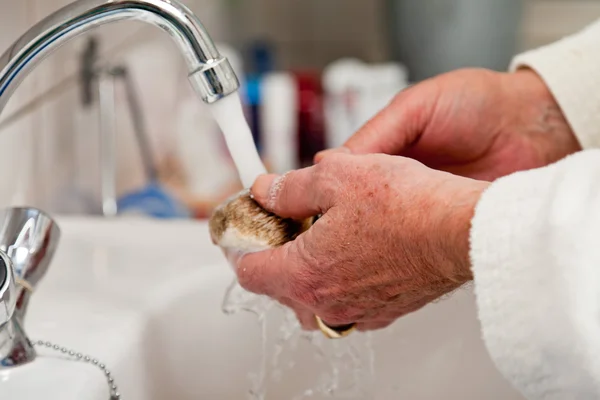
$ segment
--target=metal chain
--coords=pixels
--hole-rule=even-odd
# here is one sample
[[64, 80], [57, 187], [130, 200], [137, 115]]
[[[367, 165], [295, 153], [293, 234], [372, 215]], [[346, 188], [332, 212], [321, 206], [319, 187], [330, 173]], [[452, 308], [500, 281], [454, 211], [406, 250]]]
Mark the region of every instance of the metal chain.
[[104, 374], [108, 383], [110, 395], [109, 400], [121, 400], [121, 396], [118, 391], [118, 387], [114, 381], [112, 374], [103, 363], [96, 359], [91, 357], [60, 346], [47, 341], [38, 340], [32, 343], [35, 345], [43, 347], [57, 351], [69, 356], [75, 361], [87, 363], [91, 364], [99, 368]]

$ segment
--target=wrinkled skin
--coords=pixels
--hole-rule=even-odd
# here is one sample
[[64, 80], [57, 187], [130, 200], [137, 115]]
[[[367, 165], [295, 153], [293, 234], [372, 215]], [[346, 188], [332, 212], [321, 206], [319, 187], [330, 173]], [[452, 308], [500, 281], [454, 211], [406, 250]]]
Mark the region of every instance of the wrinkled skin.
[[246, 255], [235, 261], [240, 285], [253, 292], [268, 295], [293, 308], [306, 329], [315, 329], [314, 314], [330, 325], [341, 325], [356, 322], [362, 330], [378, 329], [452, 291], [471, 279], [468, 240], [471, 219], [478, 200], [490, 181], [516, 171], [544, 166], [580, 149], [558, 106], [540, 79], [532, 71], [504, 74], [481, 70], [463, 70], [440, 76], [405, 90], [385, 109], [351, 138], [344, 147], [316, 155], [316, 165], [278, 177], [271, 175], [259, 177], [251, 191], [262, 206], [284, 217], [302, 218], [322, 214], [314, 226], [295, 240], [277, 249]]
[[[514, 172], [542, 167], [581, 149], [556, 102], [541, 79], [533, 71], [525, 70], [510, 74], [481, 70], [468, 69], [445, 74], [412, 87], [400, 93], [391, 104], [370, 121], [346, 143], [343, 150], [356, 154], [379, 153], [404, 156], [415, 159], [433, 168], [472, 178], [491, 181]], [[335, 149], [317, 155], [316, 160], [320, 160], [329, 152], [341, 150]]]
[[[251, 291], [271, 296], [294, 308], [305, 326], [313, 328], [312, 315], [317, 314], [327, 323], [334, 326], [357, 322], [362, 330], [386, 326], [400, 316], [417, 309], [440, 296], [455, 289], [471, 278], [467, 261], [462, 256], [468, 246], [467, 232], [473, 206], [486, 183], [432, 170], [413, 160], [385, 155], [359, 155], [332, 154], [315, 166], [287, 174], [274, 185], [278, 188], [272, 195], [259, 186], [266, 182], [260, 180], [254, 187], [255, 199], [270, 210], [284, 217], [301, 218], [316, 214], [324, 214], [313, 227], [294, 241], [268, 253], [248, 254], [239, 261], [238, 275], [241, 285]], [[274, 177], [265, 177], [267, 186], [271, 186]]]

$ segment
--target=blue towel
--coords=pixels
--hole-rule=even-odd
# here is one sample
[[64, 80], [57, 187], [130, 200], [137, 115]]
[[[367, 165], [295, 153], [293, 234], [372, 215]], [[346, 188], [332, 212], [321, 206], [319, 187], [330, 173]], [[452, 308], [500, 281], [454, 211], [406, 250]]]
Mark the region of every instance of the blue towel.
[[125, 195], [117, 201], [118, 214], [138, 214], [161, 219], [191, 218], [190, 212], [171, 195], [164, 190], [161, 186], [155, 183], [151, 183], [142, 189]]

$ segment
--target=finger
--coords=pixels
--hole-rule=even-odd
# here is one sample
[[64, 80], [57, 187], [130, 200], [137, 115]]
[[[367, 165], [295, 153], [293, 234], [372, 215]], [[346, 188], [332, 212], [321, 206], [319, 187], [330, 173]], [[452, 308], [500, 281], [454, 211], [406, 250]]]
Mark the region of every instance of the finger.
[[435, 102], [425, 91], [428, 88], [418, 85], [418, 87], [424, 88], [420, 91], [406, 90], [402, 92], [386, 107], [356, 132], [344, 145], [353, 154], [381, 153], [394, 155], [398, 155], [417, 141], [432, 116]]
[[300, 305], [300, 304], [288, 298], [282, 298], [278, 300], [280, 303], [294, 311], [296, 317], [299, 322], [302, 329], [309, 331], [318, 329], [317, 323], [313, 313]]
[[357, 324], [357, 330], [362, 331], [370, 331], [383, 329], [388, 327], [393, 324], [396, 320], [390, 320], [386, 321], [376, 321]]
[[306, 247], [305, 241], [309, 231], [299, 236], [293, 241], [276, 248], [252, 253], [248, 253], [238, 258], [235, 268], [239, 283], [245, 289], [254, 293], [266, 295], [275, 298], [294, 298], [289, 293], [293, 293], [297, 284], [294, 280], [297, 276], [296, 271], [308, 268], [305, 260], [302, 256], [300, 250]]
[[350, 149], [346, 147], [339, 147], [337, 148], [328, 149], [317, 153], [314, 158], [314, 163], [316, 164], [320, 162], [321, 160], [329, 155], [334, 154], [347, 153], [345, 154], [351, 153]]
[[330, 191], [323, 191], [318, 189], [318, 185], [315, 178], [315, 167], [309, 167], [299, 170], [291, 171], [282, 176], [272, 175], [261, 175], [255, 182], [251, 189], [251, 193], [256, 201], [267, 210], [276, 214], [281, 217], [288, 218], [301, 219], [320, 214], [324, 212], [328, 207], [325, 193], [330, 193]]
[[[248, 253], [235, 257], [233, 267], [236, 273], [239, 284], [246, 290], [256, 294], [265, 295], [275, 298], [287, 297], [286, 289], [288, 285], [287, 281], [288, 277], [288, 270], [285, 266], [285, 262], [290, 244], [288, 243], [280, 247], [259, 252]], [[292, 262], [292, 260], [287, 260], [287, 263]]]

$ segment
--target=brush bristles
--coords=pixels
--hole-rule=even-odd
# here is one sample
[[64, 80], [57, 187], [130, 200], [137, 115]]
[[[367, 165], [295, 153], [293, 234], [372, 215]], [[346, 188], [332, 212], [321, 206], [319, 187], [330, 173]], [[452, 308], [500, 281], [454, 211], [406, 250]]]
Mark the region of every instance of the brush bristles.
[[300, 221], [282, 218], [265, 210], [254, 200], [250, 196], [249, 191], [243, 191], [220, 205], [214, 212], [209, 222], [209, 226], [211, 237], [214, 243], [225, 249], [247, 252], [252, 251], [259, 251], [280, 246], [293, 240], [311, 226], [312, 219]]

